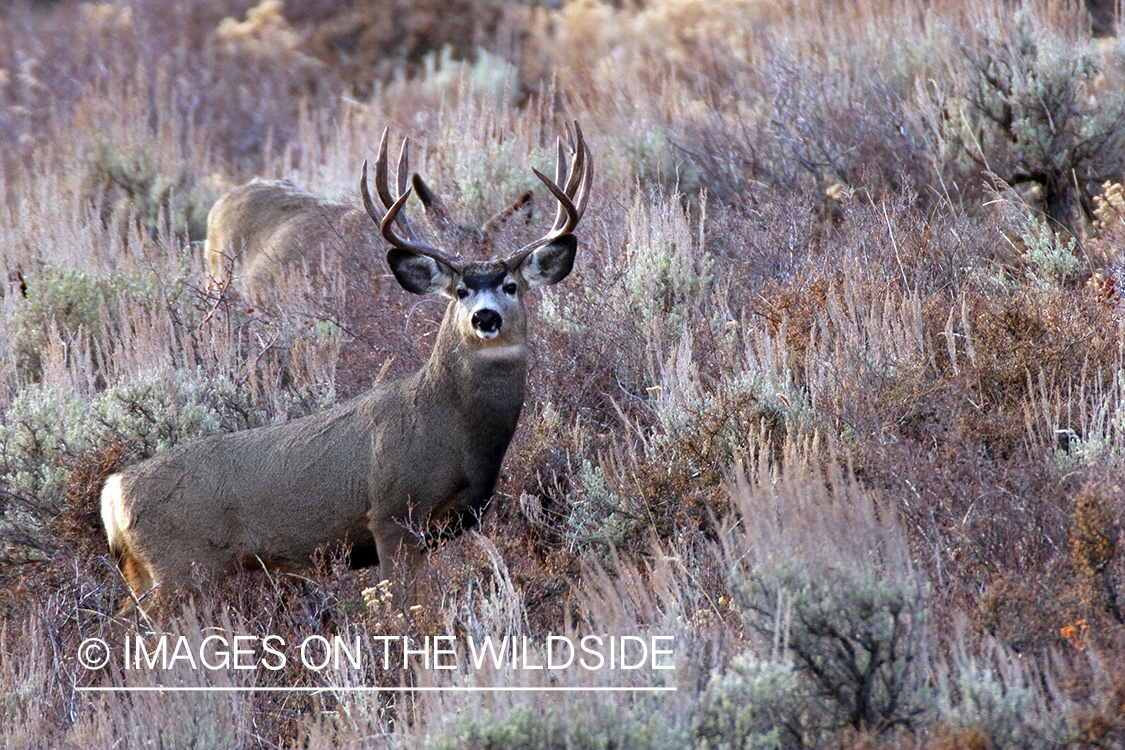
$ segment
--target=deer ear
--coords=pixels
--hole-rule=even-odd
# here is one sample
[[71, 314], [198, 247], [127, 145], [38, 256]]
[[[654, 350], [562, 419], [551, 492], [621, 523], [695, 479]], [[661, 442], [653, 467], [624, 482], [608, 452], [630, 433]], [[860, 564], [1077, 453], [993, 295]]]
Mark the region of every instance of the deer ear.
[[442, 292], [447, 293], [453, 284], [455, 275], [453, 269], [446, 264], [427, 256], [395, 248], [388, 252], [387, 261], [395, 277], [403, 288], [415, 294], [426, 295]]
[[563, 280], [572, 270], [577, 250], [577, 239], [572, 233], [558, 238], [546, 245], [531, 252], [515, 271], [524, 279], [529, 288], [557, 283]]

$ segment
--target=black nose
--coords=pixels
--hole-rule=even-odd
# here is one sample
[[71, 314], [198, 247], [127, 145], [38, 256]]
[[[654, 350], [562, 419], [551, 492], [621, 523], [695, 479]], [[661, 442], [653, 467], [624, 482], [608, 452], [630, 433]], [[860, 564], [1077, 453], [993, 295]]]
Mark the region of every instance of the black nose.
[[490, 309], [482, 309], [473, 313], [471, 321], [475, 329], [485, 333], [493, 333], [498, 332], [502, 324], [502, 319], [499, 313]]

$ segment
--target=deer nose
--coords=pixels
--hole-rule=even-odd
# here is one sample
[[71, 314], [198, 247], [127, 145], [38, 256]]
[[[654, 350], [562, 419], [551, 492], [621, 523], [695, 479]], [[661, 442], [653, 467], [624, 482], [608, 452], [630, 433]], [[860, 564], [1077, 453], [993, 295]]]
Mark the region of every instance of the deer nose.
[[498, 333], [502, 324], [502, 318], [500, 314], [494, 310], [485, 308], [474, 312], [471, 319], [472, 324], [478, 334], [486, 338], [490, 338]]

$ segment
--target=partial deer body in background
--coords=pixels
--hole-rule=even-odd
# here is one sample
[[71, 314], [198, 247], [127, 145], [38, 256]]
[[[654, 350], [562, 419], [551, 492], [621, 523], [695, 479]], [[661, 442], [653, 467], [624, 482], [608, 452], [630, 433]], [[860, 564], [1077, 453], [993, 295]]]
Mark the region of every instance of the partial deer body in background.
[[[397, 603], [409, 604], [424, 559], [421, 533], [444, 524], [471, 525], [488, 504], [523, 405], [527, 365], [525, 293], [532, 288], [557, 283], [570, 273], [578, 245], [573, 231], [587, 206], [592, 172], [590, 153], [576, 124], [577, 140], [569, 136], [570, 167], [560, 139], [555, 180], [536, 173], [559, 203], [553, 227], [543, 238], [495, 260], [476, 261], [426, 245], [418, 237], [401, 210], [412, 192], [424, 193], [427, 210], [445, 212], [416, 174], [407, 187], [407, 141], [403, 143], [394, 195], [388, 186], [385, 131], [374, 170], [377, 192], [386, 209], [377, 209], [368, 191], [367, 164], [363, 168], [361, 189], [366, 213], [392, 247], [386, 259], [400, 285], [414, 294], [450, 297], [430, 360], [418, 372], [398, 380], [379, 383], [365, 395], [318, 414], [281, 424], [206, 438], [178, 446], [110, 477], [102, 492], [102, 516], [110, 547], [138, 599], [156, 588], [155, 600], [162, 604], [177, 587], [191, 588], [196, 567], [205, 575], [218, 576], [239, 564], [305, 568], [316, 551], [350, 545], [376, 552], [381, 576], [391, 581]], [[255, 237], [245, 247], [264, 245]]]
[[208, 270], [214, 279], [226, 279], [229, 274], [238, 287], [248, 291], [262, 291], [270, 288], [281, 272], [305, 264], [315, 272], [325, 256], [341, 264], [345, 271], [365, 273], [372, 271], [377, 260], [371, 249], [380, 242], [378, 230], [362, 209], [322, 198], [299, 188], [290, 182], [255, 179], [229, 191], [210, 210], [204, 254]]
[[[306, 267], [314, 274], [320, 272], [322, 260], [337, 263], [347, 273], [366, 278], [375, 268], [377, 257], [371, 250], [382, 242], [379, 227], [373, 223], [363, 207], [351, 206], [314, 195], [287, 181], [254, 179], [228, 192], [216, 202], [209, 213], [204, 253], [207, 270], [216, 281], [231, 278], [236, 287], [253, 293], [270, 290], [285, 271]], [[530, 201], [531, 193], [525, 193], [478, 229], [454, 222], [436, 195], [415, 175], [414, 188], [435, 228], [450, 242], [462, 248], [468, 258], [481, 251], [488, 252], [493, 230]]]

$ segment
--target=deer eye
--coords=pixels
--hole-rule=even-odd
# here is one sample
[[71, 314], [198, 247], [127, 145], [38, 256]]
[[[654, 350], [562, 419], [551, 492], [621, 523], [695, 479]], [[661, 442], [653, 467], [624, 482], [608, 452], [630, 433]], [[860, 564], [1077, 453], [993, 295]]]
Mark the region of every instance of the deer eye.
[[503, 291], [509, 295], [515, 295], [518, 290], [517, 284], [513, 282], [509, 282], [503, 285]]
[[469, 296], [469, 292], [467, 288], [463, 287], [459, 287], [456, 291], [456, 296], [460, 299], [464, 299]]

